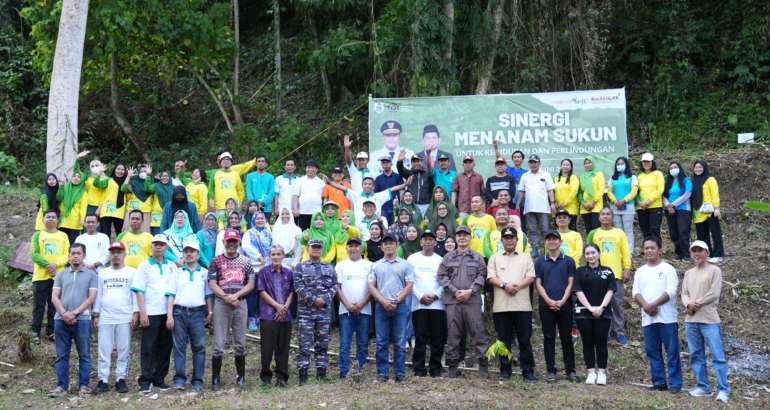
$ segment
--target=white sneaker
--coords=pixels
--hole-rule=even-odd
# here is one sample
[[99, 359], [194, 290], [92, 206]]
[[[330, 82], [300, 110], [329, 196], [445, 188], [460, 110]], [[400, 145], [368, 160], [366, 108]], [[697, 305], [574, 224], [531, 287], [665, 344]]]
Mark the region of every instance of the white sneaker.
[[729, 399], [729, 393], [724, 391], [719, 391], [716, 400], [717, 402], [728, 403]]
[[595, 372], [589, 372], [586, 379], [586, 384], [596, 384], [597, 376]]
[[597, 377], [596, 384], [599, 385], [606, 385], [606, 374], [604, 373], [599, 373]]
[[723, 258], [721, 257], [710, 257], [712, 258], [708, 258], [708, 262], [711, 263], [719, 263], [723, 261]]
[[696, 387], [695, 389], [688, 391], [688, 395], [696, 397], [709, 397], [713, 396], [713, 392]]

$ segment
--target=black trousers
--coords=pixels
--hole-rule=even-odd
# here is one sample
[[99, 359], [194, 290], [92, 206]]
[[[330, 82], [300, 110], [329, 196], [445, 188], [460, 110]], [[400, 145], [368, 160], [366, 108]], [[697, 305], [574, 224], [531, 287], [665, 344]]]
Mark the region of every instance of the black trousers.
[[311, 224], [312, 215], [308, 214], [300, 214], [297, 224], [302, 231], [304, 231], [310, 228]]
[[[705, 242], [709, 246], [710, 252], [710, 257], [724, 257], [724, 249], [721, 228], [719, 218], [712, 215], [705, 221], [695, 224], [697, 239]], [[713, 240], [713, 248], [712, 245], [712, 238]]]
[[638, 223], [641, 231], [643, 239], [654, 237], [662, 241], [661, 234], [661, 227], [663, 216], [663, 208], [649, 208], [646, 210], [641, 209], [637, 210]]
[[[415, 375], [419, 375], [424, 376], [428, 373], [433, 376], [440, 376], [442, 368], [441, 360], [444, 350], [444, 338], [447, 325], [446, 314], [445, 310], [423, 309], [412, 312], [412, 320], [415, 336], [415, 343], [412, 360]], [[425, 358], [428, 343], [431, 352], [428, 371], [426, 372]]]
[[74, 244], [77, 238], [81, 233], [81, 231], [67, 228], [59, 228], [59, 230], [65, 233], [68, 237], [70, 244], [70, 245]]
[[578, 215], [570, 215], [570, 221], [568, 225], [569, 230], [574, 231], [576, 231], [576, 227], [578, 219]]
[[279, 380], [288, 381], [289, 377], [289, 371], [288, 367], [292, 326], [292, 322], [280, 322], [262, 319], [260, 323], [261, 349], [261, 364], [260, 379], [263, 381], [271, 381], [273, 374], [270, 367], [273, 356], [275, 357], [276, 367], [276, 374]]
[[583, 351], [586, 367], [589, 369], [597, 368], [602, 369], [607, 369], [608, 354], [607, 339], [611, 324], [611, 319], [580, 319], [576, 320], [583, 344]]
[[[519, 358], [520, 366], [523, 375], [533, 374], [535, 363], [531, 342], [532, 326], [532, 311], [510, 311], [493, 313], [493, 321], [499, 340], [503, 342], [508, 350], [513, 354], [512, 348], [514, 332], [519, 342]], [[511, 359], [500, 356], [500, 373], [512, 374], [512, 361]]]
[[142, 329], [140, 360], [141, 374], [138, 380], [140, 387], [152, 384], [158, 385], [164, 382], [169, 370], [170, 357], [173, 346], [172, 332], [166, 327], [167, 315], [152, 315], [148, 317], [150, 322], [149, 327]]
[[675, 252], [677, 256], [689, 257], [690, 251], [689, 253], [692, 212], [688, 210], [676, 210], [674, 215], [670, 215], [667, 211], [665, 213], [669, 229], [670, 238], [675, 248]]
[[[46, 329], [46, 334], [50, 336], [54, 334], [54, 318], [56, 310], [52, 302], [52, 293], [54, 281], [53, 279], [36, 281], [32, 284], [34, 304], [33, 313], [33, 318], [31, 326], [32, 333], [40, 335], [44, 316], [47, 318]], [[47, 315], [45, 315], [46, 311], [47, 306]]]
[[101, 219], [100, 232], [105, 233], [108, 237], [113, 238], [111, 235], [111, 227], [114, 228], [115, 234], [114, 238], [116, 238], [122, 231], [124, 220], [120, 218], [112, 217], [103, 217]]
[[557, 326], [559, 330], [565, 369], [567, 374], [575, 371], [575, 363], [574, 348], [572, 342], [571, 335], [573, 316], [573, 310], [572, 306], [562, 306], [559, 311], [555, 311], [545, 306], [540, 306], [539, 311], [544, 338], [544, 354], [548, 373], [549, 372], [557, 373], [555, 361], [555, 334]]
[[586, 235], [593, 230], [601, 227], [599, 220], [599, 213], [595, 213], [591, 212], [592, 213], [581, 214], [582, 218], [586, 232]]

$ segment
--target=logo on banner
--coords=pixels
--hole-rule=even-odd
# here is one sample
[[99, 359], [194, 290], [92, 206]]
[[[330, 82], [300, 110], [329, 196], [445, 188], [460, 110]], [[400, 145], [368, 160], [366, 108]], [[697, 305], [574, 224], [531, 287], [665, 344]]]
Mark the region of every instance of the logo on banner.
[[374, 105], [374, 110], [376, 113], [380, 113], [384, 112], [384, 104], [381, 102], [375, 102]]
[[399, 108], [397, 104], [393, 103], [391, 103], [388, 107], [389, 111], [392, 113], [397, 113]]
[[591, 97], [591, 103], [594, 104], [600, 104], [617, 102], [619, 100], [620, 94], [619, 92], [618, 94], [607, 96]]

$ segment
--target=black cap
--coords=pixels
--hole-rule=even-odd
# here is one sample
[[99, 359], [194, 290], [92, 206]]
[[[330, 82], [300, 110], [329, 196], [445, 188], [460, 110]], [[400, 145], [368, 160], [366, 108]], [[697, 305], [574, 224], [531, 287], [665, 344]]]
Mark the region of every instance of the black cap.
[[546, 233], [545, 238], [546, 239], [550, 236], [554, 236], [559, 239], [561, 240], [562, 239], [560, 234], [559, 231], [553, 230], [551, 230]]
[[323, 247], [323, 241], [319, 239], [310, 239], [308, 242], [308, 247], [317, 246]]
[[383, 133], [386, 131], [393, 130], [397, 130], [399, 133], [402, 132], [402, 128], [401, 124], [396, 121], [387, 121], [382, 124], [382, 125], [379, 132]]
[[436, 126], [437, 125], [426, 125], [424, 128], [423, 132], [423, 136], [428, 133], [435, 133], [439, 134], [439, 132]]
[[352, 243], [356, 243], [360, 245], [363, 243], [361, 239], [357, 237], [350, 237], [347, 241], [347, 243], [348, 245]]
[[306, 163], [305, 167], [306, 166], [313, 166], [317, 168], [319, 168], [319, 166], [315, 159], [314, 158], [310, 158]]
[[566, 215], [572, 217], [566, 209], [562, 209], [558, 211], [557, 211], [555, 215], [556, 216], [562, 215]]
[[501, 237], [511, 236], [518, 237], [518, 235], [517, 230], [510, 228], [504, 228], [501, 233]]
[[341, 166], [337, 165], [335, 165], [332, 170], [332, 173], [343, 173], [343, 168]]
[[421, 161], [422, 161], [422, 159], [418, 154], [414, 154], [411, 158], [412, 161], [416, 160]]
[[382, 241], [383, 242], [389, 239], [394, 241], [394, 242], [398, 243], [398, 241], [395, 235], [391, 233], [387, 233], [383, 238]]
[[466, 233], [470, 235], [471, 233], [471, 231], [469, 227], [464, 225], [461, 225], [456, 228], [455, 234], [462, 232]]
[[421, 237], [421, 238], [427, 236], [433, 236], [435, 239], [436, 237], [436, 236], [433, 232], [433, 231], [429, 229], [426, 229], [422, 232]]
[[541, 162], [540, 157], [537, 155], [533, 154], [532, 156], [531, 154], [528, 161], [532, 162], [533, 161], [537, 162]]

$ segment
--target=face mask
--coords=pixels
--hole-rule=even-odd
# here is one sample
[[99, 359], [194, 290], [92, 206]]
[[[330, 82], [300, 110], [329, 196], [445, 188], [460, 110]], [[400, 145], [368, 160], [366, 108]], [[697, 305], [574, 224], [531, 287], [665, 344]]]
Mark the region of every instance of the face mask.
[[146, 172], [142, 172], [139, 174], [139, 178], [142, 180], [145, 180], [147, 178], [147, 174]]
[[670, 170], [670, 175], [673, 177], [677, 177], [681, 171], [677, 168], [675, 169]]
[[100, 168], [97, 166], [95, 166], [90, 168], [92, 176], [93, 175], [98, 175], [100, 172]]
[[626, 170], [626, 166], [624, 165], [617, 165], [616, 168], [617, 172], [622, 173], [624, 173]]

